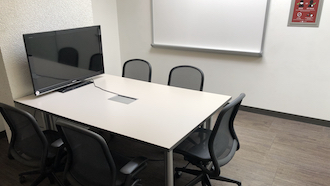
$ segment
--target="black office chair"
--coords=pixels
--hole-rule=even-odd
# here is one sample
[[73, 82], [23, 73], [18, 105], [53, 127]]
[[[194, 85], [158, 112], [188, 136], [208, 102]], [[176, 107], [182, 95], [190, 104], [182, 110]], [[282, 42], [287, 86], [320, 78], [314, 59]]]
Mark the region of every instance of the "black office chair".
[[143, 157], [139, 157], [132, 160], [131, 161], [110, 151], [104, 139], [96, 133], [73, 124], [63, 121], [58, 121], [57, 126], [58, 130], [62, 137], [66, 148], [68, 152], [68, 159], [64, 173], [65, 179], [64, 183], [68, 181], [71, 185], [84, 185], [89, 186], [93, 185], [102, 186], [131, 186], [140, 184], [140, 179], [134, 177], [147, 166], [147, 159]]
[[130, 78], [144, 81], [151, 82], [151, 67], [150, 63], [144, 60], [140, 59], [133, 59], [126, 61], [123, 66], [122, 77], [126, 77]]
[[[37, 185], [41, 182], [48, 177], [51, 183], [57, 182], [60, 183], [55, 174], [54, 173], [61, 170], [60, 163], [60, 159], [55, 158], [60, 158], [59, 153], [60, 153], [59, 148], [62, 143], [58, 133], [55, 131], [45, 130], [47, 131], [41, 131], [35, 119], [32, 115], [27, 112], [5, 104], [0, 103], [0, 111], [3, 117], [8, 124], [12, 134], [11, 138], [8, 152], [8, 156], [10, 159], [14, 159], [26, 165], [37, 168], [37, 169], [31, 171], [20, 173], [19, 176], [20, 183], [24, 183], [27, 179], [23, 175], [40, 174], [40, 176], [30, 185]], [[54, 144], [57, 143], [58, 145]]]
[[104, 69], [103, 64], [103, 58], [102, 54], [98, 53], [93, 55], [92, 56], [90, 59], [89, 70], [95, 71], [99, 71], [103, 69]]
[[78, 52], [75, 48], [69, 47], [64, 47], [59, 50], [58, 57], [58, 62], [64, 64], [77, 67], [78, 65], [78, 56], [79, 56]]
[[177, 66], [171, 69], [168, 80], [168, 85], [177, 87], [186, 88], [194, 90], [198, 90], [202, 91], [203, 89], [204, 79], [204, 75], [202, 71], [200, 69], [193, 66], [187, 65], [180, 65], [182, 66]]
[[192, 186], [199, 182], [205, 185], [211, 186], [210, 179], [213, 179], [228, 182], [235, 183], [240, 186], [241, 182], [239, 181], [220, 176], [220, 168], [229, 162], [233, 157], [235, 153], [240, 147], [238, 139], [235, 132], [233, 124], [240, 105], [246, 94], [242, 93], [234, 100], [223, 108], [219, 114], [213, 130], [203, 129], [205, 128], [199, 128], [193, 133], [176, 148], [175, 147], [174, 152], [183, 155], [185, 160], [201, 169], [199, 170], [187, 169], [188, 165], [182, 168], [175, 168], [176, 176], [179, 177], [182, 171], [196, 176], [196, 178], [189, 182], [186, 186]]

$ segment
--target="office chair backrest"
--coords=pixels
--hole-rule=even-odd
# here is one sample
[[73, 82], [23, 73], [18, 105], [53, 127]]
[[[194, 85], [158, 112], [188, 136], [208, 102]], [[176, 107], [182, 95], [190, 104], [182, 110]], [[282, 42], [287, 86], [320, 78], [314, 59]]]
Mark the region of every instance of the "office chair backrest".
[[126, 61], [123, 66], [122, 77], [126, 77], [130, 78], [144, 81], [151, 82], [151, 67], [150, 63], [144, 60], [140, 59], [133, 59]]
[[92, 56], [90, 59], [89, 70], [95, 71], [99, 71], [103, 69], [104, 68], [103, 65], [103, 59], [102, 54], [98, 53], [93, 55]]
[[78, 51], [75, 49], [71, 47], [60, 48], [58, 55], [58, 62], [64, 64], [77, 67], [78, 65]]
[[67, 178], [72, 181], [77, 182], [82, 185], [101, 185], [99, 186], [108, 185], [115, 185], [116, 177], [116, 168], [110, 152], [108, 147], [104, 139], [99, 135], [93, 132], [88, 130], [63, 121], [58, 121], [57, 126], [58, 130], [63, 140], [68, 152], [68, 159], [67, 166], [64, 173]]
[[239, 148], [239, 142], [235, 132], [233, 124], [240, 105], [246, 94], [242, 93], [234, 100], [224, 107], [219, 114], [214, 127], [210, 136], [209, 143], [209, 149], [213, 164], [215, 168], [214, 171], [215, 176], [220, 174], [220, 167], [226, 164], [231, 160], [235, 153]]
[[36, 167], [43, 167], [47, 157], [48, 149], [48, 144], [47, 140], [45, 136], [39, 127], [36, 120], [32, 115], [27, 112], [5, 104], [0, 103], [0, 111], [9, 126], [12, 133], [9, 150], [10, 154], [17, 160], [26, 165]]
[[199, 69], [193, 66], [185, 65], [180, 65], [182, 66], [177, 66], [171, 69], [168, 80], [168, 85], [177, 87], [186, 88], [194, 90], [198, 90], [202, 91], [203, 89], [204, 80], [204, 76], [203, 72]]

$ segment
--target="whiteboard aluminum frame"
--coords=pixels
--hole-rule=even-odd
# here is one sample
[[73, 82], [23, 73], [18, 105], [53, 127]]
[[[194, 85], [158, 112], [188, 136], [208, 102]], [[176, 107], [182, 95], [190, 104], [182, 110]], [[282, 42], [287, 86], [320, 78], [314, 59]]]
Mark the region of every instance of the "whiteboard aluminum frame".
[[269, 14], [270, 0], [267, 0], [265, 15], [264, 25], [263, 27], [262, 40], [260, 50], [259, 52], [249, 51], [228, 50], [217, 48], [197, 47], [186, 46], [180, 45], [168, 45], [155, 43], [154, 36], [154, 17], [153, 19], [154, 11], [153, 9], [154, 5], [154, 1], [156, 0], [151, 0], [151, 15], [152, 21], [151, 19], [152, 35], [152, 42], [151, 46], [155, 48], [175, 49], [182, 50], [193, 51], [206, 52], [219, 53], [223, 54], [240, 55], [262, 57], [263, 53], [265, 36], [268, 17]]

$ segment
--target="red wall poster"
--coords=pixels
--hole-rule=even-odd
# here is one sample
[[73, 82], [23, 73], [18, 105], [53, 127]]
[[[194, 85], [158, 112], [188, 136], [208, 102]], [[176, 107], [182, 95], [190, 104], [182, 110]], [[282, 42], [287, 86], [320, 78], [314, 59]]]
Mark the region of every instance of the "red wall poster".
[[315, 23], [318, 11], [319, 4], [319, 0], [295, 0], [294, 8], [293, 9], [292, 20], [291, 20], [292, 22], [311, 23]]

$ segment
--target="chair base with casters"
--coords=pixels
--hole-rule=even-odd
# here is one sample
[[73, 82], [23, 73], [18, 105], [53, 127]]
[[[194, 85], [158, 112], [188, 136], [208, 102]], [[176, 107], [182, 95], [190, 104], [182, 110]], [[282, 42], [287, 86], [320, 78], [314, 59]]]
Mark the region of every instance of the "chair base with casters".
[[[220, 168], [230, 162], [236, 151], [240, 149], [240, 145], [233, 126], [235, 118], [242, 100], [246, 96], [243, 92], [240, 96], [225, 106], [220, 112], [212, 130], [202, 128], [198, 128], [174, 149], [175, 153], [181, 154], [188, 163], [185, 167], [179, 168], [175, 168], [175, 177], [179, 178], [182, 172], [197, 176], [186, 185], [191, 186], [201, 182], [203, 186], [211, 186], [211, 179], [221, 181], [237, 184], [239, 186], [241, 186], [241, 182], [236, 180], [224, 177], [220, 175]], [[190, 163], [200, 169], [199, 170], [187, 168]]]
[[50, 182], [50, 184], [59, 183], [57, 184], [62, 185], [62, 183], [59, 178], [55, 175], [54, 171], [50, 169], [50, 170], [43, 171], [43, 172], [39, 170], [30, 171], [28, 172], [24, 172], [19, 174], [19, 180], [21, 184], [25, 183], [26, 182], [26, 178], [25, 175], [41, 174], [40, 175], [32, 184], [31, 182], [31, 186], [35, 186], [41, 183], [44, 179], [48, 178]]
[[176, 178], [180, 178], [183, 171], [184, 172], [193, 175], [197, 176], [187, 184], [185, 185], [188, 186], [193, 186], [198, 183], [200, 182], [204, 185], [212, 186], [210, 181], [211, 179], [221, 181], [238, 184], [236, 185], [241, 186], [241, 182], [240, 181], [225, 177], [221, 176], [210, 176], [207, 174], [201, 172], [201, 171], [190, 169], [184, 167], [182, 168], [175, 168], [175, 176]]

